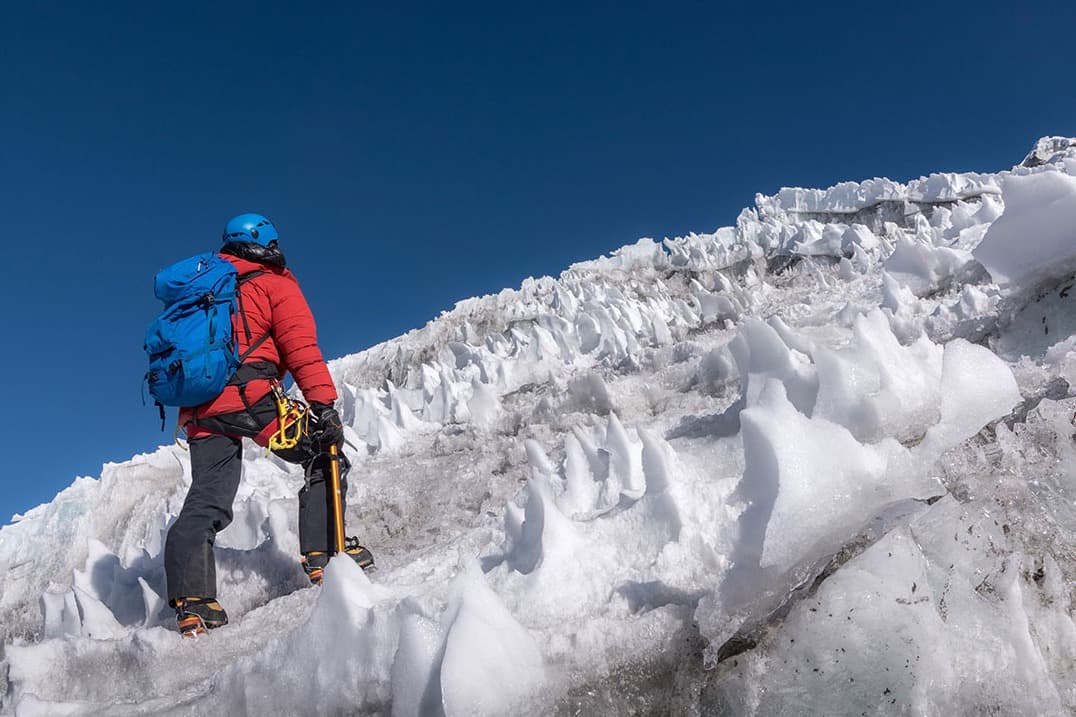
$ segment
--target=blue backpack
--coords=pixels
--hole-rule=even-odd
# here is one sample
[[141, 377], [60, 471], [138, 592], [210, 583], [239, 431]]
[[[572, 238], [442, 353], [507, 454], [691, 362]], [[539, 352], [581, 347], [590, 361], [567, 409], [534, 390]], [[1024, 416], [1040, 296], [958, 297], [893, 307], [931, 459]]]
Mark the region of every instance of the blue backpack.
[[154, 279], [154, 294], [164, 303], [165, 309], [147, 329], [144, 348], [149, 358], [149, 370], [145, 377], [151, 394], [160, 408], [163, 426], [165, 406], [191, 407], [199, 405], [218, 397], [244, 359], [270, 335], [262, 336], [240, 357], [233, 332], [232, 316], [236, 313], [239, 288], [242, 283], [265, 272], [258, 271], [239, 276], [232, 263], [211, 252], [188, 258], [161, 270]]

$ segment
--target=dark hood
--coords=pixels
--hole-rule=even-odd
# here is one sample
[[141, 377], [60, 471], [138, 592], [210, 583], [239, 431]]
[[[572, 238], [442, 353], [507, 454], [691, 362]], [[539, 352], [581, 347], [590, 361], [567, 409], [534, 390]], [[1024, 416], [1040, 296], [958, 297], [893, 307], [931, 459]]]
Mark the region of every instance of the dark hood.
[[224, 244], [220, 250], [221, 254], [229, 255], [250, 261], [282, 269], [286, 268], [286, 260], [284, 256], [276, 242], [271, 242], [268, 247], [254, 242], [233, 241]]

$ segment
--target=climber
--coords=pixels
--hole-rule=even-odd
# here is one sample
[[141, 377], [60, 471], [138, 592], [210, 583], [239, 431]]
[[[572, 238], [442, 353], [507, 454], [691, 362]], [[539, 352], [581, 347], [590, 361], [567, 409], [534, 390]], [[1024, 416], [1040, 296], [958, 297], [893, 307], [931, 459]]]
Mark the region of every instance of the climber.
[[[164, 554], [169, 603], [176, 611], [180, 632], [187, 637], [227, 624], [227, 615], [218, 601], [213, 547], [216, 534], [232, 522], [232, 505], [241, 477], [243, 437], [267, 447], [274, 434], [281, 435], [278, 415], [279, 383], [289, 371], [309, 406], [304, 422], [308, 429], [289, 447], [274, 446], [275, 456], [304, 467], [306, 480], [300, 492], [298, 524], [302, 565], [312, 584], [320, 584], [327, 561], [337, 547], [334, 543], [335, 528], [327, 483], [332, 460], [340, 460], [341, 501], [346, 494], [347, 459], [330, 457], [330, 447], [341, 448], [344, 439], [342, 420], [333, 406], [337, 393], [317, 342], [314, 318], [293, 274], [286, 269], [275, 226], [261, 214], [240, 214], [227, 223], [219, 256], [234, 265], [238, 276], [232, 327], [239, 366], [218, 396], [198, 406], [180, 408], [179, 423], [189, 441], [192, 482], [181, 511], [168, 532]], [[373, 566], [372, 554], [351, 538], [345, 551], [364, 569]]]

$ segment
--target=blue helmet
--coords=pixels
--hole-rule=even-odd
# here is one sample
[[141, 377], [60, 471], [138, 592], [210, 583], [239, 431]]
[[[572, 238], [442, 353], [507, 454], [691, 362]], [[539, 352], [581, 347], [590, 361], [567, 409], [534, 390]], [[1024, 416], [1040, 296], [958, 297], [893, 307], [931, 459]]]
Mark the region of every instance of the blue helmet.
[[236, 216], [229, 220], [223, 232], [223, 241], [226, 243], [235, 241], [252, 242], [265, 246], [278, 239], [278, 233], [272, 222], [265, 216], [255, 213], [245, 213]]

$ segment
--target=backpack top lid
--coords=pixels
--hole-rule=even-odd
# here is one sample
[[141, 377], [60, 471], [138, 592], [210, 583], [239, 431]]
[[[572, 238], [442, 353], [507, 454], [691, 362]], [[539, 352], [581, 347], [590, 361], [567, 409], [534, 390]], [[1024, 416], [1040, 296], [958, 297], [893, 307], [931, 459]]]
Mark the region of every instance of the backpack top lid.
[[183, 303], [200, 301], [208, 292], [219, 298], [226, 298], [234, 295], [237, 271], [232, 263], [212, 252], [208, 252], [185, 259], [159, 271], [154, 279], [154, 293], [166, 306], [179, 302]]

